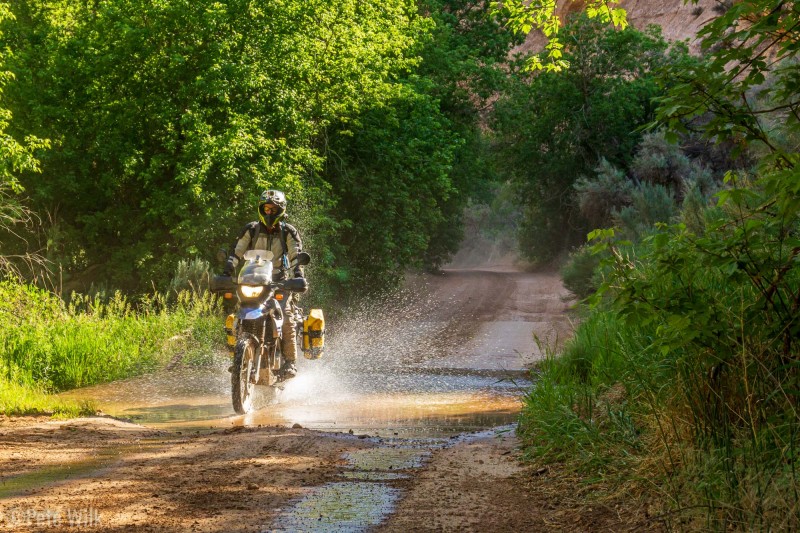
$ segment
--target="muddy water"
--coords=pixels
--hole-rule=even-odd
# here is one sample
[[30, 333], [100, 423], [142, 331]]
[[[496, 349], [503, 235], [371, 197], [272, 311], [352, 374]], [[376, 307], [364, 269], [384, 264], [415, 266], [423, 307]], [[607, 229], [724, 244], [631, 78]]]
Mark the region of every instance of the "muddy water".
[[231, 408], [229, 362], [223, 354], [214, 367], [160, 372], [154, 375], [70, 392], [66, 396], [95, 401], [104, 412], [148, 426], [165, 428], [182, 426], [203, 428], [238, 425], [300, 425], [307, 428], [391, 437], [438, 437], [482, 430], [513, 422], [520, 409], [520, 399], [530, 385], [523, 370], [543, 356], [533, 339], [565, 339], [569, 330], [563, 288], [557, 275], [488, 270], [447, 270], [444, 275], [416, 277], [407, 281], [408, 289], [351, 310], [329, 327], [325, 357], [315, 362], [300, 358], [298, 375], [272, 394], [267, 387], [255, 403], [256, 410], [244, 416], [236, 416]]
[[252, 412], [238, 417], [231, 408], [229, 362], [223, 355], [213, 367], [167, 371], [140, 378], [73, 391], [64, 395], [94, 401], [104, 412], [155, 428], [199, 430], [235, 426], [294, 426], [364, 436], [364, 450], [347, 452], [337, 464], [343, 465], [336, 477], [316, 486], [304, 486], [262, 526], [264, 531], [366, 531], [387, 519], [434, 453], [486, 429], [493, 437], [512, 430], [524, 395], [531, 385], [524, 370], [545, 355], [533, 339], [558, 341], [569, 336], [570, 325], [558, 275], [483, 270], [479, 271], [449, 271], [441, 276], [411, 279], [410, 284], [418, 290], [402, 298], [374, 303], [330, 328], [325, 357], [318, 361], [300, 360], [298, 376], [273, 393], [260, 395]]
[[520, 397], [528, 383], [519, 373], [483, 373], [471, 370], [403, 369], [378, 369], [372, 373], [345, 370], [323, 361], [300, 361], [298, 376], [277, 389], [261, 388], [253, 411], [243, 416], [233, 413], [230, 397], [230, 376], [222, 360], [214, 368], [183, 369], [72, 391], [62, 396], [94, 401], [103, 412], [148, 426], [162, 428], [179, 427], [203, 429], [217, 427], [298, 424], [306, 428], [390, 437], [439, 437], [485, 429], [513, 422], [520, 408]]

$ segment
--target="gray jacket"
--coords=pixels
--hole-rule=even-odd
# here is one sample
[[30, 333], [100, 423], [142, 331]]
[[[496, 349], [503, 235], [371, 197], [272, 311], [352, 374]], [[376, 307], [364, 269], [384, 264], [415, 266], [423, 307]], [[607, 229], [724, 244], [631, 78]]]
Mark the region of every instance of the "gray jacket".
[[[277, 270], [282, 268], [282, 256], [285, 250], [289, 264], [296, 258], [298, 253], [302, 251], [302, 242], [298, 230], [293, 226], [282, 221], [273, 231], [269, 231], [265, 226], [258, 221], [254, 221], [247, 224], [243, 229], [235, 245], [232, 263], [234, 267], [238, 264], [245, 252], [253, 249], [271, 251], [273, 255], [273, 267]], [[295, 267], [294, 276], [302, 276], [301, 267]]]

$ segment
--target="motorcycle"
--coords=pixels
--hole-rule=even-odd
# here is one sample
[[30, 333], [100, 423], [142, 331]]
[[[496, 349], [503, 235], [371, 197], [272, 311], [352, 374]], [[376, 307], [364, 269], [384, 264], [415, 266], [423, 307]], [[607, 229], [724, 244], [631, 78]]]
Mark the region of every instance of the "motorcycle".
[[228, 316], [226, 323], [229, 350], [232, 346], [233, 363], [231, 367], [231, 391], [233, 407], [236, 413], [243, 414], [249, 411], [252, 405], [256, 385], [275, 387], [287, 378], [281, 371], [284, 361], [281, 349], [282, 325], [288, 313], [294, 313], [299, 329], [295, 333], [305, 335], [303, 342], [304, 354], [308, 340], [308, 319], [303, 317], [302, 310], [290, 304], [291, 294], [305, 292], [309, 286], [304, 278], [281, 279], [291, 267], [308, 265], [311, 257], [305, 252], [299, 253], [295, 261], [280, 270], [276, 280], [273, 275], [273, 252], [262, 250], [248, 250], [243, 257], [244, 263], [236, 279], [229, 276], [212, 276], [211, 291], [221, 293], [226, 300], [232, 300], [235, 292], [238, 302], [234, 313]]

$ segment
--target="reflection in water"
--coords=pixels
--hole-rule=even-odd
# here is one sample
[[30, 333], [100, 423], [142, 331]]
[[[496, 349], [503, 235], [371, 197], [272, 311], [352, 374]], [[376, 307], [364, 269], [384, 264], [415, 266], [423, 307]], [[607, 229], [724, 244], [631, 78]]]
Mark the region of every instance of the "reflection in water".
[[296, 423], [311, 429], [376, 434], [383, 436], [445, 436], [462, 432], [479, 430], [512, 422], [519, 410], [521, 392], [529, 383], [466, 371], [441, 373], [434, 369], [399, 368], [354, 371], [346, 366], [326, 361], [302, 361], [297, 377], [286, 383], [274, 394], [268, 389], [257, 387], [262, 392], [256, 398], [254, 411], [244, 416], [235, 416], [230, 403], [230, 375], [227, 371], [227, 361], [222, 360], [214, 367], [176, 370], [63, 393], [67, 397], [94, 400], [104, 412], [155, 427], [189, 426], [196, 427], [243, 425], [291, 425]]
[[267, 531], [301, 531], [322, 532], [335, 531], [348, 532], [365, 531], [378, 524], [391, 512], [402, 494], [400, 489], [390, 483], [409, 477], [408, 471], [421, 467], [431, 455], [430, 451], [412, 445], [394, 448], [382, 447], [351, 451], [343, 456], [348, 466], [341, 476], [348, 481], [331, 483], [314, 488], [275, 518]]
[[315, 488], [305, 497], [295, 504], [292, 509], [276, 518], [266, 531], [342, 532], [365, 531], [369, 528], [378, 525], [393, 508], [402, 493], [399, 489], [380, 483], [364, 482], [360, 483], [342, 482], [328, 484]]

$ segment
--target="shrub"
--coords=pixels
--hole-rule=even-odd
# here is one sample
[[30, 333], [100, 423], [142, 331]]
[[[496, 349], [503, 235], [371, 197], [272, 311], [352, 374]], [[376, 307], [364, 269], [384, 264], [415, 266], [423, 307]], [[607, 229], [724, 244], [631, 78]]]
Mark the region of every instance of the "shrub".
[[212, 271], [211, 266], [209, 262], [200, 258], [195, 258], [191, 260], [179, 259], [175, 273], [169, 284], [169, 289], [177, 293], [187, 289], [196, 293], [202, 293], [208, 290]]
[[623, 230], [625, 236], [637, 240], [648, 234], [656, 224], [669, 222], [677, 213], [677, 208], [674, 197], [668, 189], [661, 185], [655, 185], [644, 183], [632, 191], [631, 198], [631, 205], [620, 210], [616, 216], [617, 223]]
[[684, 182], [690, 175], [692, 166], [690, 161], [683, 153], [678, 145], [668, 142], [663, 133], [658, 132], [644, 135], [631, 164], [631, 169], [635, 177], [645, 183], [653, 185], [661, 185], [671, 192], [676, 198], [680, 199], [683, 190]]
[[600, 257], [592, 252], [588, 246], [583, 246], [570, 254], [569, 258], [561, 270], [561, 276], [566, 288], [580, 298], [586, 298], [596, 291], [600, 283], [599, 274], [596, 270], [600, 262]]
[[630, 204], [633, 185], [627, 178], [623, 172], [612, 165], [605, 159], [601, 159], [600, 163], [595, 170], [597, 174], [594, 179], [583, 177], [579, 178], [574, 185], [577, 195], [580, 212], [587, 220], [593, 228], [608, 227], [612, 221], [615, 213], [624, 207]]
[[[702, 212], [703, 233], [694, 233], [683, 224], [662, 227], [634, 245], [608, 240], [594, 247], [608, 253], [607, 280], [593, 300], [595, 306], [559, 359], [548, 359], [524, 409], [520, 430], [530, 453], [560, 460], [569, 458], [582, 472], [645, 480], [640, 487], [657, 488], [675, 527], [688, 529], [737, 530], [795, 530], [800, 524], [800, 499], [794, 461], [800, 442], [800, 420], [795, 412], [800, 379], [796, 361], [800, 360], [800, 307], [795, 303], [800, 292], [800, 247], [796, 238], [800, 223], [795, 201], [769, 201], [768, 190], [796, 186], [797, 178], [781, 172], [770, 179], [748, 183], [748, 189], [733, 187], [719, 192], [721, 205]], [[606, 229], [595, 236], [609, 238], [614, 232]]]

